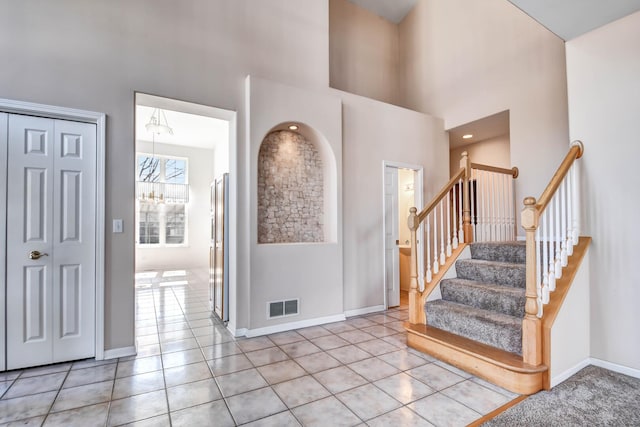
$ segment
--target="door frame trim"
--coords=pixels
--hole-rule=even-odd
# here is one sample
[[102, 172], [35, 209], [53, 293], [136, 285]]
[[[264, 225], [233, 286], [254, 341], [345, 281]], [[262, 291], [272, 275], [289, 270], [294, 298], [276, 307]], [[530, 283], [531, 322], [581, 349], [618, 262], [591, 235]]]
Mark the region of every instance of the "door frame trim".
[[95, 253], [96, 257], [95, 286], [95, 360], [104, 360], [104, 325], [105, 291], [104, 282], [105, 260], [105, 169], [106, 116], [104, 113], [22, 101], [0, 98], [0, 112], [38, 116], [48, 118], [70, 120], [78, 122], [91, 123], [96, 125], [96, 236]]
[[[388, 298], [385, 280], [386, 276], [386, 245], [385, 241], [386, 236], [385, 223], [385, 172], [387, 167], [391, 167], [399, 169], [410, 169], [416, 171], [418, 175], [417, 183], [414, 182], [414, 196], [418, 210], [424, 203], [424, 166], [420, 165], [401, 162], [383, 160], [382, 165], [382, 231], [383, 243], [382, 248], [383, 282], [383, 296], [384, 294], [383, 304], [384, 308], [388, 310]], [[418, 265], [419, 271], [424, 271], [423, 251], [421, 245], [418, 245]], [[418, 274], [418, 283], [419, 287], [423, 287], [423, 283], [424, 279], [421, 274]], [[421, 224], [418, 231], [419, 236], [423, 228]]]

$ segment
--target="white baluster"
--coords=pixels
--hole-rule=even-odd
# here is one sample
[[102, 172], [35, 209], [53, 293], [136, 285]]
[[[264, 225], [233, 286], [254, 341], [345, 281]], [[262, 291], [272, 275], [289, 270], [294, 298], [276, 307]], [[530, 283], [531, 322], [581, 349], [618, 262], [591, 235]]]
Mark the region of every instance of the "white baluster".
[[[542, 271], [541, 264], [542, 266], [541, 257], [540, 237], [541, 229], [541, 224], [540, 223], [535, 233], [536, 257], [536, 281], [538, 289], [540, 292], [542, 285]], [[538, 295], [539, 297], [541, 294], [539, 291]]]
[[438, 241], [437, 234], [438, 230], [437, 225], [437, 210], [436, 212], [437, 207], [435, 207], [433, 213], [433, 247], [434, 251], [433, 260], [433, 274], [437, 274], [439, 272], [438, 253], [438, 245], [437, 247]]
[[447, 213], [447, 242], [446, 253], [447, 257], [451, 256], [452, 252], [451, 226], [451, 205], [450, 194], [452, 193], [448, 193], [446, 197]]
[[480, 196], [481, 200], [481, 213], [479, 221], [480, 227], [480, 241], [488, 241], [487, 234], [487, 208], [486, 187], [487, 189], [486, 180], [486, 174], [484, 171], [480, 171], [480, 177], [477, 192]]
[[577, 245], [579, 237], [579, 229], [580, 225], [579, 220], [579, 192], [577, 164], [575, 161], [570, 170], [570, 173], [572, 173], [573, 197], [573, 225], [572, 229], [573, 233], [572, 237], [573, 239], [573, 245]]
[[549, 294], [549, 285], [550, 277], [552, 276], [549, 272], [549, 247], [548, 245], [549, 241], [548, 237], [549, 229], [549, 219], [548, 212], [545, 208], [545, 210], [541, 216], [542, 218], [542, 231], [543, 253], [543, 280], [541, 300], [543, 303], [546, 295], [547, 298]]
[[572, 222], [573, 214], [573, 206], [572, 201], [573, 193], [571, 168], [566, 176], [567, 184], [566, 189], [567, 187], [567, 232], [565, 238], [566, 239], [567, 255], [571, 256], [573, 253]]
[[[474, 241], [478, 241], [477, 226], [477, 214], [475, 204], [477, 188], [477, 169], [471, 169], [472, 178], [469, 182], [470, 206], [470, 218], [472, 230], [472, 234], [474, 237]], [[476, 183], [474, 186], [474, 182]]]
[[441, 240], [440, 249], [440, 265], [444, 265], [446, 259], [445, 255], [445, 251], [444, 228], [444, 200], [441, 200], [439, 204], [440, 208], [440, 236]]
[[547, 214], [548, 218], [547, 239], [549, 249], [548, 278], [549, 289], [552, 291], [555, 290], [555, 281], [556, 277], [555, 272], [555, 262], [554, 258], [555, 250], [555, 241], [553, 237], [553, 232], [555, 228], [554, 223], [554, 219], [552, 202], [551, 201], [545, 210]]
[[459, 212], [459, 222], [458, 237], [460, 243], [464, 243], [465, 241], [463, 225], [463, 188], [464, 182], [461, 178], [458, 185], [459, 191], [458, 190]]
[[492, 219], [493, 217], [493, 230], [492, 241], [499, 241], [499, 194], [498, 183], [499, 179], [498, 174], [491, 172], [489, 173], [492, 178], [492, 193], [493, 205], [494, 209]]
[[457, 212], [456, 205], [457, 207], [456, 198], [455, 184], [452, 188], [452, 193], [451, 191], [453, 206], [452, 205], [452, 210], [453, 238], [452, 243], [453, 249], [455, 249], [459, 246], [457, 227]]
[[425, 218], [426, 238], [424, 245], [426, 248], [426, 257], [427, 263], [426, 261], [427, 268], [425, 278], [426, 283], [430, 283], [432, 280], [432, 273], [431, 266], [430, 249], [431, 245], [430, 234], [430, 214]]
[[497, 200], [496, 193], [497, 195], [496, 186], [496, 178], [494, 173], [489, 173], [491, 185], [490, 190], [491, 188], [491, 214], [490, 219], [491, 217], [490, 240], [492, 241], [496, 240], [497, 232], [497, 220], [496, 222], [497, 214]]
[[554, 204], [555, 208], [555, 231], [554, 238], [556, 242], [555, 245], [555, 264], [554, 268], [555, 270], [556, 280], [562, 277], [561, 247], [561, 240], [562, 242], [560, 227], [561, 218], [560, 215], [560, 199], [557, 191], [552, 200]]
[[559, 236], [558, 236], [561, 242], [561, 263], [562, 267], [566, 267], [568, 263], [567, 243], [565, 238], [567, 230], [567, 198], [566, 186], [567, 182], [566, 177], [561, 183], [559, 190], [560, 191], [561, 211], [561, 232]]
[[507, 240], [506, 235], [506, 214], [505, 216], [506, 210], [505, 206], [506, 200], [506, 189], [505, 182], [506, 174], [499, 174], [500, 190], [500, 240], [505, 241]]

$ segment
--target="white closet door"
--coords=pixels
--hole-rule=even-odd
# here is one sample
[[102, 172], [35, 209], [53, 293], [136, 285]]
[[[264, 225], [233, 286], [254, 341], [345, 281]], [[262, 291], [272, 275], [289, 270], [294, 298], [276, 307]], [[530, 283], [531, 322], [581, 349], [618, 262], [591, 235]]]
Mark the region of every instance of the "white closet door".
[[7, 216], [7, 368], [12, 369], [92, 356], [94, 352], [95, 316], [95, 125], [9, 114]]
[[[7, 368], [11, 369], [48, 363], [53, 359], [52, 333], [53, 325], [51, 313], [53, 304], [52, 259], [53, 218], [52, 214], [53, 196], [52, 180], [53, 176], [53, 120], [16, 115], [9, 115], [8, 155], [7, 230]], [[32, 250], [44, 254], [38, 259], [29, 259]]]
[[53, 236], [53, 276], [54, 291], [53, 314], [53, 362], [62, 361], [95, 356], [95, 269], [96, 173], [96, 125], [56, 119], [54, 127], [54, 186], [53, 215], [54, 219]]

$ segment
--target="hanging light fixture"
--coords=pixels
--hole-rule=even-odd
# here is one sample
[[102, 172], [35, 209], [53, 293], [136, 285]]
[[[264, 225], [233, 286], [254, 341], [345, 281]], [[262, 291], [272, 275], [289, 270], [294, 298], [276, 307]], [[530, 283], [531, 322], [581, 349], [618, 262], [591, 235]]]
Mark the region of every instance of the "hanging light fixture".
[[[148, 123], [145, 126], [146, 130], [152, 133], [152, 164], [156, 162], [155, 153], [155, 134], [166, 134], [173, 135], [173, 130], [169, 125], [164, 110], [156, 108], [153, 111]], [[145, 187], [150, 187], [150, 191], [146, 194], [145, 191], [140, 191], [140, 200], [156, 203], [164, 203], [164, 195], [162, 191], [163, 183], [156, 182], [152, 181], [144, 184]], [[159, 160], [157, 164], [159, 167]]]
[[168, 134], [173, 135], [173, 130], [168, 124], [164, 110], [155, 107], [149, 121], [145, 126], [147, 131], [151, 132], [154, 134]]

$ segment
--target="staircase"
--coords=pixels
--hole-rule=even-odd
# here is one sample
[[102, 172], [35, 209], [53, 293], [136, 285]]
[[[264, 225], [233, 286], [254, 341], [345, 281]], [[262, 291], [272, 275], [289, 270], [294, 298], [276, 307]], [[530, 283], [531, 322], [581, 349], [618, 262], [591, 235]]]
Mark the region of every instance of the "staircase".
[[526, 285], [525, 270], [526, 247], [524, 242], [470, 243], [471, 259], [458, 259], [455, 264], [456, 278], [442, 280], [440, 284], [442, 299], [426, 302], [427, 325], [512, 353], [522, 355], [522, 322], [525, 312], [525, 289]]
[[[520, 219], [521, 231], [516, 230], [515, 180], [519, 173], [517, 168], [507, 169], [471, 162], [467, 152], [462, 153], [459, 170], [420, 212], [412, 206], [408, 220], [411, 237], [409, 320], [405, 325], [408, 345], [516, 393], [529, 394], [550, 387], [552, 327], [590, 242], [589, 238], [579, 237], [579, 181], [575, 161], [583, 155], [582, 143], [575, 140], [539, 199], [525, 197]], [[526, 242], [513, 241], [524, 230]], [[555, 341], [562, 350], [566, 342]]]

